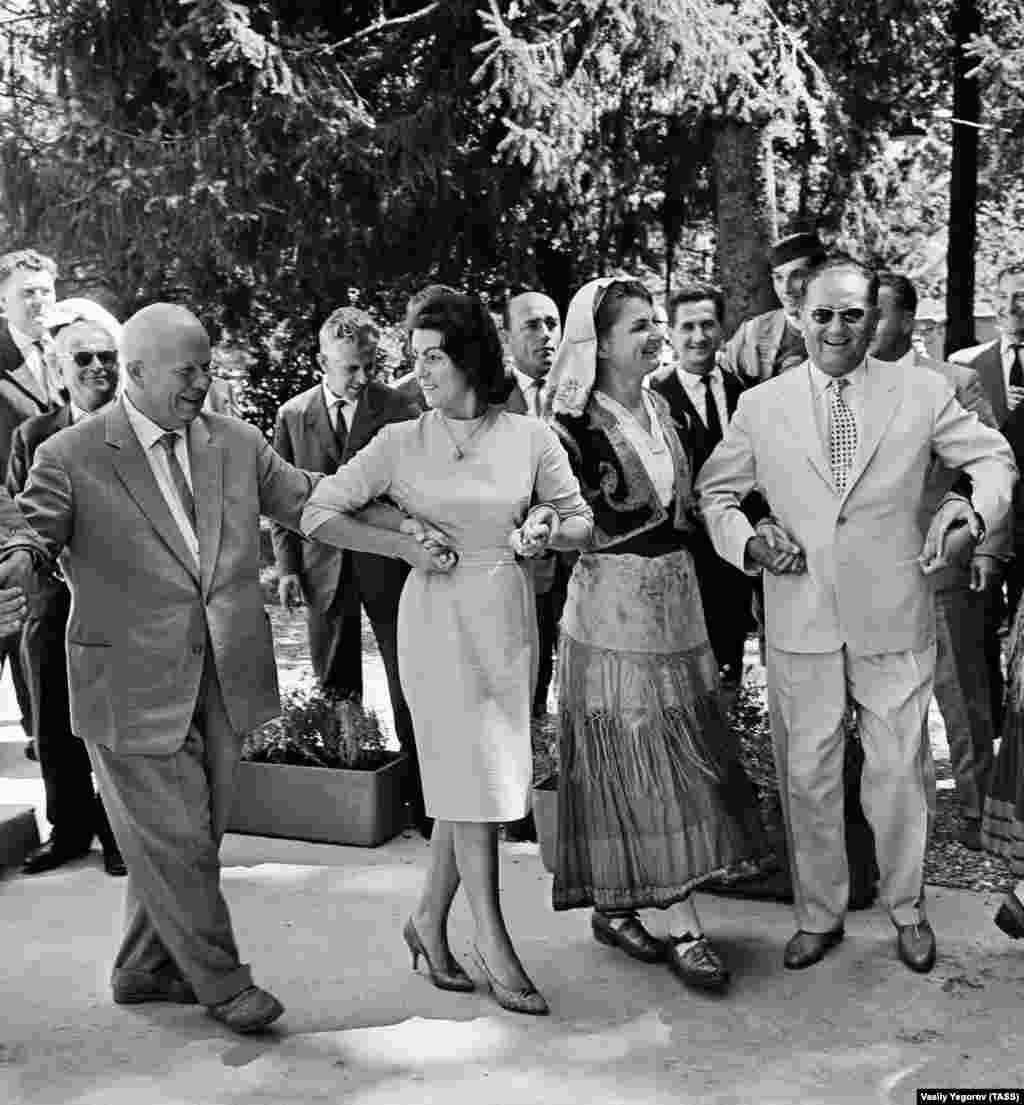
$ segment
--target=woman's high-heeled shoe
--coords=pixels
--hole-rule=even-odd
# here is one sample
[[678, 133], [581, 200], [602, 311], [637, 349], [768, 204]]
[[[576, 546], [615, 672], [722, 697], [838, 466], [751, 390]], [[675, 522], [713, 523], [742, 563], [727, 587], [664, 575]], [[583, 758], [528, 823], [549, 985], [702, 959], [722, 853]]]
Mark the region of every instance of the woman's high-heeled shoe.
[[523, 989], [515, 990], [506, 987], [493, 976], [475, 943], [472, 949], [474, 958], [482, 972], [495, 999], [502, 1008], [515, 1013], [538, 1015], [548, 1015], [550, 1011], [547, 1002], [532, 984]]
[[419, 957], [422, 955], [426, 963], [430, 979], [434, 986], [440, 989], [449, 991], [468, 992], [475, 990], [475, 984], [454, 957], [449, 955], [452, 971], [446, 972], [435, 969], [415, 927], [412, 917], [409, 917], [403, 929], [403, 936], [411, 954], [413, 971], [417, 969]]

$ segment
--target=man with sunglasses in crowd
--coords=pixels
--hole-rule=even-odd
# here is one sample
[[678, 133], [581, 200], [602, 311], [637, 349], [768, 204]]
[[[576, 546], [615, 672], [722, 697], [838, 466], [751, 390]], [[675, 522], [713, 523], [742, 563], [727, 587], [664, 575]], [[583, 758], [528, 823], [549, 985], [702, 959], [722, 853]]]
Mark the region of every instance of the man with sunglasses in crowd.
[[[836, 256], [811, 269], [804, 284], [799, 316], [808, 352], [807, 362], [743, 394], [723, 440], [705, 464], [697, 483], [701, 507], [718, 554], [746, 572], [765, 571], [769, 711], [792, 873], [798, 930], [785, 949], [784, 964], [791, 969], [810, 967], [842, 940], [850, 893], [843, 834], [844, 717], [849, 703], [855, 707], [864, 754], [862, 802], [876, 839], [881, 897], [897, 930], [898, 957], [914, 971], [928, 972], [935, 962], [935, 940], [924, 909], [924, 860], [930, 809], [934, 808], [934, 773], [925, 725], [935, 668], [935, 615], [929, 577], [1003, 523], [1017, 471], [1006, 440], [958, 403], [949, 384], [938, 374], [904, 370], [866, 356], [878, 319], [878, 277], [852, 258]], [[971, 499], [950, 493], [938, 507], [923, 543], [919, 523], [925, 481], [933, 456], [972, 479]], [[739, 503], [756, 486], [765, 494], [774, 516], [752, 528]]]
[[[94, 836], [100, 838], [105, 872], [116, 877], [127, 873], [101, 799], [94, 789], [91, 766], [84, 743], [75, 736], [71, 724], [65, 638], [70, 609], [70, 592], [63, 578], [54, 573], [34, 597], [23, 634], [22, 653], [31, 704], [31, 726], [46, 794], [46, 816], [51, 825], [50, 838], [29, 854], [23, 865], [24, 874], [41, 874], [88, 855]], [[102, 306], [86, 298], [63, 299], [45, 315], [50, 341], [46, 352], [50, 369], [58, 372], [68, 391], [70, 403], [23, 421], [14, 432], [5, 486], [13, 497], [24, 491], [37, 448], [55, 434], [101, 410], [115, 399], [119, 383], [118, 347], [121, 325]]]

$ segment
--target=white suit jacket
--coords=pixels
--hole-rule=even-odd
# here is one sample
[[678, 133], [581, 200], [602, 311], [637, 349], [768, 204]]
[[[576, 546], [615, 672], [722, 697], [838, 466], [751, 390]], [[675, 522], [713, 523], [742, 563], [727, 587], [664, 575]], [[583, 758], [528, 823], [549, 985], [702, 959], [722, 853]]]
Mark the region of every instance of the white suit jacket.
[[804, 548], [808, 571], [799, 575], [765, 575], [766, 632], [769, 645], [801, 654], [831, 652], [846, 646], [860, 655], [923, 649], [935, 639], [932, 590], [917, 561], [923, 545], [918, 519], [926, 477], [934, 457], [972, 477], [974, 505], [992, 531], [1005, 519], [1017, 473], [1006, 439], [959, 405], [949, 384], [939, 375], [868, 359], [859, 421], [861, 430], [856, 458], [843, 495], [836, 490], [815, 414], [807, 363], [743, 393], [726, 434], [702, 469], [697, 485], [701, 508], [718, 554], [743, 570], [746, 544], [754, 532], [738, 504], [755, 486], [765, 494], [775, 516]]

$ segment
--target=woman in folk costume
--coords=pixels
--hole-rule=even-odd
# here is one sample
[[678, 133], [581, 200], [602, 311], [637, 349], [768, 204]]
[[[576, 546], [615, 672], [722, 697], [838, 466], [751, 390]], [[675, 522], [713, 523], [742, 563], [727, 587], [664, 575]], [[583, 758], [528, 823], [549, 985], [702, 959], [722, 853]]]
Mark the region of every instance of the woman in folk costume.
[[[645, 962], [665, 962], [686, 984], [716, 991], [726, 986], [730, 973], [701, 928], [691, 891], [723, 873], [753, 872], [768, 853], [753, 789], [738, 760], [738, 747], [719, 702], [717, 666], [709, 645], [693, 563], [687, 544], [697, 526], [688, 460], [665, 401], [641, 384], [659, 360], [662, 341], [650, 295], [642, 284], [627, 278], [605, 278], [589, 282], [573, 298], [552, 371], [552, 413], [595, 521], [590, 550], [581, 555], [570, 581], [561, 628], [559, 838], [552, 902], [556, 910], [593, 906], [592, 927], [595, 938]], [[664, 910], [664, 939], [650, 934], [636, 911]]]

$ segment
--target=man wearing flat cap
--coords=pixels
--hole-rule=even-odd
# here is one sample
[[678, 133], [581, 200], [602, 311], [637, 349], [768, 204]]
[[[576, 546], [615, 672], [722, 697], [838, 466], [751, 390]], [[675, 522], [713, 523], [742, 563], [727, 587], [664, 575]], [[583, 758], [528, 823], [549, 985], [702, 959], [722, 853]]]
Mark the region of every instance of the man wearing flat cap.
[[[305, 601], [312, 666], [317, 677], [326, 689], [359, 698], [362, 692], [361, 608], [366, 608], [385, 668], [398, 739], [408, 758], [405, 798], [414, 822], [424, 831], [425, 824], [412, 724], [398, 676], [397, 649], [397, 608], [408, 567], [402, 562], [377, 555], [344, 551], [323, 543], [306, 541], [281, 525], [271, 525], [282, 606], [289, 608]], [[333, 311], [320, 329], [318, 363], [323, 375], [319, 383], [283, 404], [276, 417], [273, 444], [280, 456], [298, 467], [332, 475], [366, 445], [385, 424], [417, 418], [419, 411], [411, 400], [391, 387], [372, 380], [380, 333], [374, 320], [358, 307], [346, 306]]]
[[807, 355], [803, 337], [796, 323], [803, 275], [825, 257], [825, 249], [815, 232], [801, 232], [784, 237], [776, 243], [771, 252], [770, 261], [773, 287], [782, 306], [742, 322], [724, 348], [725, 365], [750, 386], [771, 378], [804, 361]]

